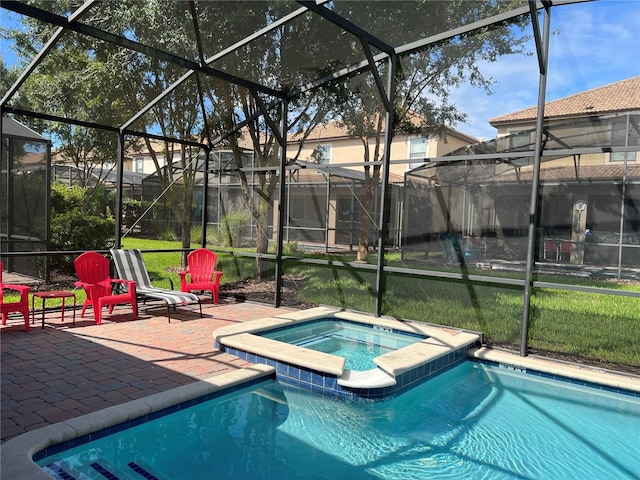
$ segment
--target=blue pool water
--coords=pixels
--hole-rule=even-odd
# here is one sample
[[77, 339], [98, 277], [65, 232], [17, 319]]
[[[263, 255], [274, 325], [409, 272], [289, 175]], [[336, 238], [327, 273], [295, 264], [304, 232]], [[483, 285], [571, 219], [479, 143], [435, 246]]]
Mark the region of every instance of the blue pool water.
[[63, 471], [72, 476], [55, 478], [105, 478], [95, 473], [100, 469], [122, 479], [198, 480], [203, 479], [263, 480], [472, 479], [563, 479], [637, 479], [640, 469], [640, 399], [546, 379], [468, 361], [431, 380], [392, 399], [378, 402], [348, 402], [309, 393], [270, 380], [253, 387], [235, 392], [38, 461], [48, 472]]
[[363, 371], [375, 368], [374, 358], [394, 350], [402, 348], [417, 342], [426, 337], [410, 333], [398, 332], [356, 323], [343, 321], [332, 320], [317, 320], [258, 334], [264, 337], [322, 352], [345, 357], [345, 369]]

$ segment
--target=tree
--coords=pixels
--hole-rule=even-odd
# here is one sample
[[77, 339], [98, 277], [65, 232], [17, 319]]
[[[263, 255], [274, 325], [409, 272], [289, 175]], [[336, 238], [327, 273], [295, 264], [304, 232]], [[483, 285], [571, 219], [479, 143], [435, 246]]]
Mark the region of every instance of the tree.
[[[21, 88], [15, 102], [21, 107], [85, 122], [118, 127], [176, 80], [185, 71], [173, 65], [90, 37], [65, 32]], [[132, 36], [147, 44], [166, 43], [169, 49], [192, 57], [193, 43], [181, 28], [185, 18], [184, 4], [167, 4], [163, 2], [110, 2], [108, 15], [97, 6], [86, 13], [81, 21], [123, 36]], [[30, 120], [32, 126], [52, 139], [56, 157], [74, 165], [80, 171], [80, 184], [99, 187], [110, 170], [114, 168], [117, 155], [117, 136], [112, 132], [73, 124]], [[168, 192], [168, 202], [181, 225], [183, 247], [190, 247], [191, 197], [198, 153], [184, 147], [176, 151], [173, 142], [165, 141], [162, 151], [156, 151], [146, 137], [144, 141], [153, 156], [163, 189], [181, 179], [179, 186]], [[197, 95], [187, 94], [171, 97], [157, 106], [135, 126], [145, 133], [149, 128], [158, 129], [163, 136], [189, 140], [198, 139], [203, 121], [197, 114]], [[54, 34], [56, 28], [22, 16], [22, 28], [2, 30], [3, 35], [14, 40], [19, 57], [25, 65]], [[58, 15], [69, 15], [80, 3], [39, 0], [31, 3]], [[127, 138], [126, 148], [136, 149], [140, 144], [137, 139]], [[172, 168], [177, 156], [179, 168]]]
[[[109, 16], [99, 18], [106, 28], [123, 36], [129, 36], [146, 45], [160, 45], [162, 49], [187, 58], [192, 58], [196, 52], [194, 41], [185, 28], [190, 20], [186, 2], [171, 3], [152, 1], [140, 2], [120, 2], [111, 5]], [[168, 140], [163, 141], [160, 149], [146, 136], [132, 145], [132, 150], [141, 149], [143, 144], [152, 157], [160, 184], [173, 214], [180, 224], [180, 235], [182, 248], [189, 248], [191, 244], [191, 224], [193, 191], [198, 170], [202, 165], [202, 153], [199, 148], [182, 145]], [[116, 85], [120, 88], [127, 112], [138, 112], [147, 104], [157, 98], [185, 73], [184, 68], [151, 56], [128, 50], [115, 49], [109, 45], [102, 45], [99, 54], [115, 70], [115, 74], [120, 80]], [[191, 83], [171, 95], [167, 95], [133, 127], [145, 133], [151, 130], [158, 131], [163, 137], [195, 142], [203, 141], [203, 119], [199, 113], [199, 95]], [[186, 266], [186, 252], [182, 258], [182, 266]]]
[[[460, 106], [449, 103], [451, 89], [467, 82], [490, 93], [491, 79], [484, 76], [479, 61], [494, 62], [499, 56], [522, 52], [526, 38], [517, 34], [517, 27], [522, 27], [525, 20], [521, 18], [511, 26], [486, 28], [472, 34], [462, 35], [399, 58], [394, 80], [393, 125], [385, 126], [385, 110], [372, 75], [365, 73], [333, 85], [330, 90], [336, 98], [334, 115], [349, 134], [362, 142], [365, 179], [361, 223], [356, 260], [366, 262], [368, 258], [372, 206], [380, 181], [381, 165], [373, 163], [382, 159], [384, 152], [383, 145], [385, 129], [390, 128], [392, 136], [401, 133], [418, 133], [425, 137], [445, 137], [448, 126], [464, 121], [466, 117]], [[384, 38], [389, 42], [400, 41], [404, 31], [416, 28], [427, 31], [439, 32], [476, 21], [509, 9], [518, 2], [416, 2], [411, 5], [416, 10], [410, 19], [402, 15], [405, 22], [402, 29], [393, 30]], [[366, 16], [371, 32], [384, 27], [381, 23], [397, 15], [397, 9], [407, 7], [401, 2], [362, 2], [359, 6], [361, 18]], [[383, 79], [387, 77], [387, 65], [382, 63], [377, 66]]]
[[[214, 131], [231, 132], [241, 123], [251, 118], [244, 128], [228, 138], [227, 142], [234, 154], [241, 181], [243, 198], [251, 214], [256, 227], [256, 253], [261, 254], [268, 252], [268, 217], [274, 205], [274, 198], [280, 181], [279, 170], [280, 161], [278, 135], [295, 132], [304, 140], [314, 127], [326, 120], [332, 97], [325, 97], [323, 102], [318, 95], [302, 95], [289, 102], [286, 126], [282, 129], [282, 109], [269, 110], [269, 121], [260, 115], [262, 106], [267, 106], [275, 100], [264, 94], [224, 81], [215, 81], [207, 93], [213, 115], [209, 116], [209, 128]], [[284, 25], [245, 47], [240, 55], [230, 55], [214, 66], [227, 71], [231, 71], [243, 78], [258, 78], [262, 84], [277, 90], [286, 90], [298, 86], [309, 72], [300, 71], [299, 66], [318, 63], [318, 58], [325, 57], [328, 65], [332, 45], [337, 41], [318, 24], [307, 19]], [[224, 24], [236, 25], [240, 16], [248, 27], [268, 24], [271, 19], [281, 17], [288, 7], [281, 2], [247, 2], [247, 8], [236, 11], [217, 11], [225, 6], [210, 2], [200, 6], [202, 32], [216, 32], [216, 36], [205, 39], [211, 51], [218, 51], [222, 46], [234, 43], [241, 32], [228, 30], [218, 23], [222, 18]], [[253, 152], [255, 175], [250, 177], [246, 174], [242, 146], [249, 144]], [[256, 278], [262, 278], [266, 273], [261, 257], [256, 256]], [[296, 152], [287, 152], [287, 158], [281, 160], [289, 164], [294, 163], [302, 147], [302, 141]], [[306, 39], [315, 36], [319, 40], [310, 46]]]
[[8, 90], [18, 77], [19, 73], [16, 68], [7, 68], [3, 58], [0, 54], [0, 97], [3, 97]]
[[[95, 58], [91, 42], [77, 36], [63, 35], [22, 86], [12, 100], [19, 107], [36, 111], [43, 111], [61, 117], [87, 122], [110, 124], [118, 121], [117, 114], [121, 100], [117, 94], [104, 87], [104, 82], [115, 81], [109, 66]], [[78, 172], [74, 180], [76, 184], [94, 189], [100, 187], [113, 167], [116, 156], [116, 136], [110, 132], [63, 122], [47, 121], [27, 118], [23, 120], [52, 140], [54, 162], [73, 165]], [[54, 34], [55, 28], [23, 16], [20, 28], [3, 28], [2, 35], [14, 41], [16, 53], [21, 63], [26, 65]], [[43, 2], [57, 13], [65, 13], [66, 9], [62, 5]], [[3, 92], [7, 91], [10, 85], [4, 85]]]

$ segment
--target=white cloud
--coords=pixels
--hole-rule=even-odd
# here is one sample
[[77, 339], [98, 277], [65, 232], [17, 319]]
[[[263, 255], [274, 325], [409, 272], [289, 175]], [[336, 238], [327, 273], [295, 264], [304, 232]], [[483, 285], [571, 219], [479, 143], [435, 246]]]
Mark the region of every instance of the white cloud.
[[[602, 0], [598, 1], [551, 8], [551, 29], [556, 33], [551, 36], [549, 70], [547, 81], [547, 101], [556, 99], [627, 78], [640, 75], [640, 57], [637, 52], [640, 41], [640, 2], [636, 0]], [[537, 105], [539, 76], [537, 57], [508, 56], [500, 58], [498, 62], [482, 65], [482, 71], [497, 82], [492, 96], [487, 96], [481, 90], [465, 85], [452, 93], [453, 99], [468, 114], [468, 124], [455, 126], [461, 130], [477, 137], [494, 138], [496, 130], [487, 123], [490, 118]], [[532, 40], [529, 45], [529, 50], [535, 53], [535, 45]]]

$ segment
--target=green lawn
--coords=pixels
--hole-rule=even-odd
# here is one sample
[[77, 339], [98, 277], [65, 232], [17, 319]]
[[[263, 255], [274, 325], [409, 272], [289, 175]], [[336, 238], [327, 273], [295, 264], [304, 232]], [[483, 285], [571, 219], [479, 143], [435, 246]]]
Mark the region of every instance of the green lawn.
[[[640, 366], [640, 299], [628, 297], [569, 291], [545, 288], [533, 290], [529, 324], [529, 347], [540, 351], [555, 352], [602, 362]], [[385, 274], [386, 292], [383, 299], [383, 315], [468, 329], [483, 332], [486, 342], [519, 348], [523, 311], [523, 289], [519, 287], [409, 276], [394, 274]], [[375, 272], [336, 267], [285, 262], [284, 274], [295, 274], [298, 298], [308, 303], [328, 305], [372, 313], [375, 307]], [[153, 284], [168, 288], [170, 278], [175, 289], [179, 289], [180, 252], [143, 253]], [[255, 269], [253, 258], [241, 258], [225, 253], [219, 254], [217, 268], [224, 272], [222, 284], [252, 277]], [[604, 288], [640, 291], [640, 286], [580, 278], [554, 276], [537, 279], [557, 283], [564, 282]], [[179, 242], [125, 238], [122, 246], [127, 249], [158, 250], [179, 248]], [[476, 274], [514, 277], [519, 274], [469, 271]], [[353, 261], [352, 256], [331, 256], [335, 261]], [[388, 263], [400, 263], [400, 259], [392, 255], [387, 258]], [[78, 290], [78, 304], [84, 302], [84, 291]], [[316, 255], [326, 260], [326, 255]], [[46, 305], [56, 305], [53, 300]]]

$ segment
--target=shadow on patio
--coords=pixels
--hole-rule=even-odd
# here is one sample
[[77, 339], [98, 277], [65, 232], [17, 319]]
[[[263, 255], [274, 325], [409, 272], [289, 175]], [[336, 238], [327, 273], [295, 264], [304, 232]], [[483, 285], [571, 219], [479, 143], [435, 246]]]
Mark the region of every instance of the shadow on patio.
[[81, 320], [78, 308], [75, 327], [72, 327], [70, 307], [65, 310], [65, 322], [61, 322], [59, 309], [46, 311], [45, 328], [40, 328], [39, 310], [30, 332], [25, 332], [22, 317], [12, 315], [0, 331], [1, 371], [1, 442], [28, 431], [84, 414], [167, 390], [245, 366], [246, 362], [215, 349], [211, 333], [222, 326], [269, 316], [287, 309], [249, 302], [240, 303], [223, 299], [219, 305], [203, 304], [203, 318], [199, 317], [198, 305], [177, 308], [169, 324], [164, 305], [140, 304], [140, 320], [132, 321], [130, 308], [117, 306], [112, 315], [105, 315], [102, 325], [95, 325], [91, 311]]

